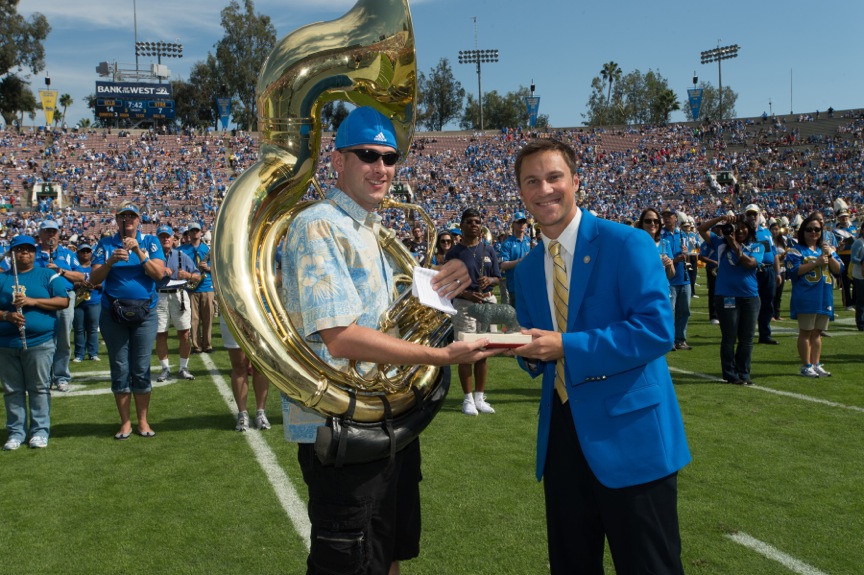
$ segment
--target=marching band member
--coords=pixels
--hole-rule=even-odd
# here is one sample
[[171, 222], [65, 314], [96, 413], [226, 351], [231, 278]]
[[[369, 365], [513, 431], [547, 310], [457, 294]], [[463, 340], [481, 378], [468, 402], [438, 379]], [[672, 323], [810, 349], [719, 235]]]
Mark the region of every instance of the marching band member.
[[[68, 308], [67, 290], [62, 278], [53, 271], [35, 266], [36, 242], [31, 236], [17, 235], [9, 244], [12, 269], [0, 274], [0, 379], [3, 387], [8, 437], [2, 449], [9, 452], [18, 449], [28, 435], [30, 448], [47, 448], [50, 427], [50, 378], [55, 349], [55, 331], [58, 311]], [[29, 427], [27, 409], [29, 403]]]
[[[836, 223], [832, 231], [836, 241], [837, 248], [837, 252], [845, 268], [849, 267], [850, 263], [851, 247], [857, 234], [857, 227], [851, 220], [850, 213], [847, 205], [841, 198], [834, 202], [835, 210]], [[848, 274], [842, 274], [839, 278], [843, 306], [848, 312], [853, 309], [854, 301], [852, 293], [852, 282]]]

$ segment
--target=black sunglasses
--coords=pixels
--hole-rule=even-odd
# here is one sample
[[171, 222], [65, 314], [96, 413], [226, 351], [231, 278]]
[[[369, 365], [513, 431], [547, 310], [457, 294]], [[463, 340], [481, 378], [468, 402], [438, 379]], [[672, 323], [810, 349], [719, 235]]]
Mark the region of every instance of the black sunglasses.
[[807, 227], [806, 229], [805, 227], [805, 232], [812, 233], [821, 233], [822, 229], [821, 227], [817, 228], [811, 227]]
[[646, 218], [643, 220], [643, 224], [647, 224], [660, 225], [661, 223], [661, 219], [656, 219]]
[[392, 166], [396, 164], [400, 157], [398, 153], [394, 152], [380, 153], [376, 151], [368, 149], [350, 149], [342, 151], [353, 153], [363, 162], [369, 164], [374, 164], [381, 158], [385, 166]]

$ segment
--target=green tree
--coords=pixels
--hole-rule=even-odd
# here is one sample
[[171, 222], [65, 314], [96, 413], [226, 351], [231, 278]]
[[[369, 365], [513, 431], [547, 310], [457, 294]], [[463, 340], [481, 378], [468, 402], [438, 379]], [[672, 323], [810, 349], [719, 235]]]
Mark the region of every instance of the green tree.
[[622, 71], [619, 65], [613, 61], [611, 61], [603, 65], [601, 72], [602, 79], [608, 84], [608, 88], [605, 109], [603, 114], [608, 113], [610, 103], [611, 103], [612, 88], [614, 83], [618, 82], [622, 76]]
[[51, 29], [44, 15], [35, 12], [28, 21], [16, 12], [20, 0], [7, 0], [0, 3], [0, 76], [4, 76], [15, 68], [25, 68], [37, 73], [44, 69], [44, 50], [43, 43]]
[[191, 69], [188, 81], [181, 80], [172, 82], [176, 105], [175, 120], [180, 126], [188, 126], [201, 129], [211, 126], [218, 130], [219, 115], [216, 98], [225, 95], [221, 92], [227, 92], [227, 88], [223, 89], [220, 81], [217, 62], [215, 57], [208, 53], [206, 61], [196, 62]]
[[22, 121], [24, 113], [32, 114], [35, 119], [35, 111], [40, 107], [28, 83], [19, 76], [15, 74], [6, 74], [0, 81], [0, 116], [2, 116], [7, 126], [11, 126], [20, 112]]
[[[485, 129], [497, 129], [523, 127], [527, 127], [529, 122], [529, 116], [525, 99], [531, 93], [527, 87], [521, 86], [514, 92], [510, 92], [503, 96], [494, 90], [484, 94], [483, 110]], [[480, 130], [479, 108], [477, 100], [469, 93], [460, 123], [460, 128], [468, 130]], [[537, 128], [542, 129], [548, 127], [549, 123], [548, 115], [540, 114], [537, 120]]]
[[448, 59], [443, 57], [435, 68], [431, 69], [428, 77], [421, 72], [418, 80], [419, 104], [418, 123], [430, 131], [441, 131], [446, 124], [458, 118], [462, 110], [465, 91], [460, 82], [456, 81]]
[[330, 130], [335, 132], [349, 113], [344, 101], [338, 99], [337, 101], [329, 102], [323, 107], [321, 114], [321, 122], [323, 131]]
[[253, 0], [244, 0], [243, 7], [236, 0], [232, 0], [230, 4], [221, 11], [221, 24], [226, 34], [216, 45], [216, 59], [218, 63], [219, 76], [226, 86], [229, 95], [236, 99], [237, 103], [232, 114], [234, 120], [240, 129], [257, 130], [256, 84], [258, 73], [264, 61], [276, 43], [275, 28], [269, 16], [255, 14]]
[[599, 75], [592, 80], [592, 91], [586, 106], [586, 111], [583, 115], [589, 126], [628, 124], [656, 124], [665, 122], [668, 117], [668, 113], [664, 116], [662, 112], [669, 106], [670, 110], [679, 109], [674, 107], [677, 98], [670, 100], [667, 93], [670, 89], [667, 80], [660, 74], [651, 70], [644, 74], [637, 69], [621, 77], [613, 86], [611, 94], [611, 102], [607, 105], [608, 95], [604, 95], [607, 85]]
[[60, 117], [61, 118], [55, 119], [55, 126], [61, 119], [65, 121], [66, 117], [66, 112], [69, 106], [71, 106], [74, 102], [73, 98], [67, 93], [63, 93], [59, 98], [58, 103], [64, 108]]
[[[719, 90], [708, 82], [703, 81], [698, 85], [703, 91], [699, 121], [709, 120], [727, 119], [736, 117], [737, 113], [735, 107], [738, 95], [728, 86], [723, 87], [723, 96], [722, 101], [723, 111], [721, 115], [720, 109]], [[692, 112], [688, 104], [684, 110], [687, 121], [693, 121]]]

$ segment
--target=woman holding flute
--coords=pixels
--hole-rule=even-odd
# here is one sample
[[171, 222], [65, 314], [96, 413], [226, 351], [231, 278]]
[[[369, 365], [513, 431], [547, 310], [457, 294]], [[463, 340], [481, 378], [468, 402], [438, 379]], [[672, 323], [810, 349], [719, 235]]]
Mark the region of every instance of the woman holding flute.
[[[65, 309], [69, 303], [64, 282], [53, 270], [34, 267], [36, 243], [32, 236], [20, 235], [12, 239], [10, 246], [10, 269], [0, 274], [0, 381], [2, 381], [7, 419], [8, 438], [3, 447], [4, 452], [18, 449], [29, 435], [29, 446], [34, 449], [47, 447], [50, 428], [50, 377], [55, 348], [54, 336], [58, 310]], [[29, 427], [27, 411], [29, 401]]]

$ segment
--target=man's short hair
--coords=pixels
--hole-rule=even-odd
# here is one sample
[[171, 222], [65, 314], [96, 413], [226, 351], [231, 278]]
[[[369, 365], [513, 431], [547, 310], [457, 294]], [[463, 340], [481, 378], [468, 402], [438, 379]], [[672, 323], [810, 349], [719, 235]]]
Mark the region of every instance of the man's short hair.
[[533, 140], [530, 142], [519, 151], [515, 163], [515, 171], [518, 187], [521, 183], [521, 170], [524, 159], [529, 156], [538, 153], [548, 151], [555, 151], [560, 152], [572, 174], [570, 175], [575, 175], [577, 168], [577, 160], [575, 151], [570, 145], [555, 139], [547, 138]]
[[462, 213], [461, 220], [463, 222], [467, 219], [474, 217], [480, 218], [482, 221], [482, 217], [478, 209], [474, 208], [468, 208]]

